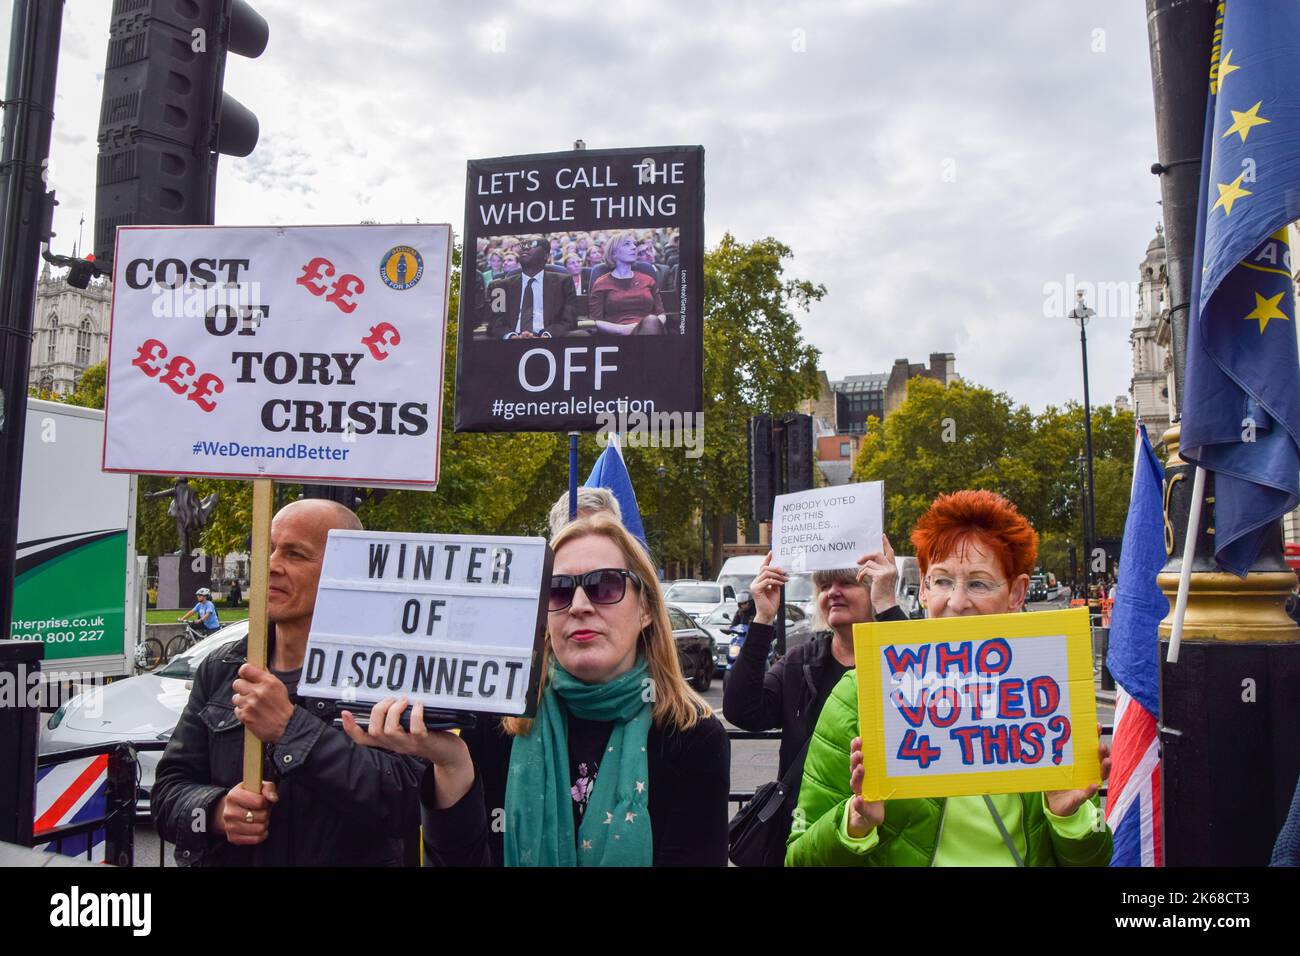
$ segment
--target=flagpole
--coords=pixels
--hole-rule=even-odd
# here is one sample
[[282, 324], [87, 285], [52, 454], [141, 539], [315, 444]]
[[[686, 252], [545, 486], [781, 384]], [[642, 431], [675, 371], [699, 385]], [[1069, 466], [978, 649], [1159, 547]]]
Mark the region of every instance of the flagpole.
[[1199, 532], [1200, 516], [1204, 498], [1205, 470], [1198, 465], [1195, 471], [1177, 595], [1166, 660], [1170, 665], [1178, 662], [1184, 620], [1188, 599], [1195, 548]]

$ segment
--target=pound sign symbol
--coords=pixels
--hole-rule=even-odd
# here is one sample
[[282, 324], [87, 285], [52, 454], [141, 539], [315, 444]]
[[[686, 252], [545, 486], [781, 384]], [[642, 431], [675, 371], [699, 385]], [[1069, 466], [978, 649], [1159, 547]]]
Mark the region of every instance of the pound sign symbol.
[[358, 277], [351, 274], [345, 274], [337, 280], [326, 300], [334, 304], [346, 314], [352, 313], [358, 305], [350, 299], [353, 293], [360, 294], [364, 293], [365, 283]]
[[333, 276], [336, 270], [330, 261], [322, 257], [315, 257], [303, 266], [303, 274], [294, 281], [306, 288], [312, 295], [321, 296], [327, 291], [325, 285], [317, 280]]
[[382, 361], [390, 354], [378, 346], [383, 345], [395, 345], [401, 343], [401, 336], [397, 329], [389, 323], [383, 322], [371, 327], [370, 334], [362, 339], [360, 344], [365, 345], [376, 360]]
[[162, 342], [156, 339], [149, 338], [139, 348], [137, 356], [132, 360], [131, 364], [139, 368], [149, 377], [156, 377], [162, 369], [153, 361], [166, 358], [168, 354], [166, 347]]

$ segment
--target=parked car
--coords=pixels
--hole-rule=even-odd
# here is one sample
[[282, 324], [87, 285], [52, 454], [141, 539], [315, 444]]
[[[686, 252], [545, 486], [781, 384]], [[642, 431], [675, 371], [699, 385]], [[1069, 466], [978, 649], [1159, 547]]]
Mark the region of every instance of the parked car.
[[1048, 600], [1048, 584], [1046, 575], [1042, 574], [1031, 575], [1027, 600], [1031, 602], [1042, 602]]
[[664, 596], [666, 601], [682, 610], [694, 619], [709, 612], [726, 600], [735, 600], [736, 592], [732, 587], [721, 585], [715, 582], [697, 581], [676, 581], [665, 590]]
[[[207, 656], [244, 638], [248, 629], [248, 621], [234, 622], [189, 648], [158, 669], [151, 672], [119, 680], [76, 696], [53, 713], [41, 726], [39, 748], [42, 754], [88, 746], [169, 739], [188, 700], [194, 674], [199, 665]], [[139, 755], [141, 777], [138, 786], [142, 809], [147, 805], [161, 751], [141, 751]]]
[[709, 690], [715, 671], [713, 641], [709, 633], [701, 627], [679, 606], [668, 605], [668, 612], [683, 674], [695, 689], [702, 693]]

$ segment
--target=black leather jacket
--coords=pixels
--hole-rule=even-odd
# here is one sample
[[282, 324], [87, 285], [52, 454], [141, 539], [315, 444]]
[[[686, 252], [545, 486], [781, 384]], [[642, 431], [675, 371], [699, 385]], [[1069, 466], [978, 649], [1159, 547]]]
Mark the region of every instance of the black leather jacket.
[[276, 782], [279, 800], [271, 809], [268, 838], [256, 847], [234, 846], [212, 828], [211, 817], [223, 795], [242, 779], [243, 726], [232, 713], [232, 684], [247, 655], [246, 639], [210, 655], [197, 669], [188, 702], [160, 762], [151, 796], [152, 812], [162, 838], [175, 844], [176, 863], [185, 866], [396, 866], [416, 863], [420, 814], [419, 789], [426, 764], [418, 759], [355, 745], [342, 730], [315, 715], [317, 701], [291, 695], [295, 710], [280, 741], [264, 748], [264, 778]]

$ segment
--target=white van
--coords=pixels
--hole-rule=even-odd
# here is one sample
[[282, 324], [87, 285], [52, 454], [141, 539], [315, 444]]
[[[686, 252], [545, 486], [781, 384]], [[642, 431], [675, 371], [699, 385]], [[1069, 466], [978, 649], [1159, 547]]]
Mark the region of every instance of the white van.
[[[749, 591], [752, 581], [761, 568], [766, 555], [743, 555], [729, 558], [724, 563], [717, 578], [717, 583], [722, 586], [730, 585], [738, 596], [741, 591]], [[815, 613], [815, 594], [810, 573], [791, 575], [786, 588], [786, 602], [792, 604], [796, 604], [811, 618]]]

